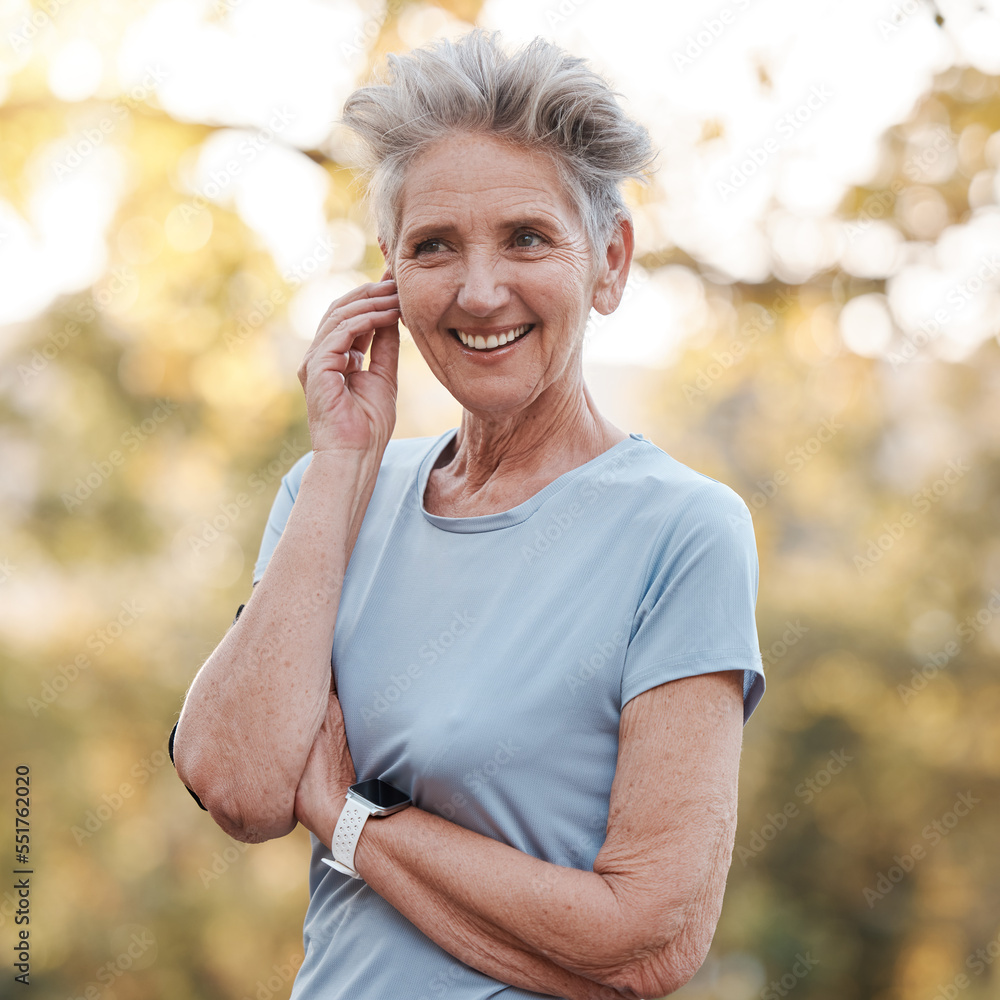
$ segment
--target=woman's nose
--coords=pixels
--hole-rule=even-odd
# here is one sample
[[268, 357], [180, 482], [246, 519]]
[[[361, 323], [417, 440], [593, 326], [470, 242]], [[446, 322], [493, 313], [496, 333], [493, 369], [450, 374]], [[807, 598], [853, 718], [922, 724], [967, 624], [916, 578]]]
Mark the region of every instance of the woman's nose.
[[459, 279], [460, 283], [457, 298], [457, 306], [471, 315], [487, 316], [495, 313], [506, 305], [510, 297], [503, 261], [479, 255], [469, 258]]

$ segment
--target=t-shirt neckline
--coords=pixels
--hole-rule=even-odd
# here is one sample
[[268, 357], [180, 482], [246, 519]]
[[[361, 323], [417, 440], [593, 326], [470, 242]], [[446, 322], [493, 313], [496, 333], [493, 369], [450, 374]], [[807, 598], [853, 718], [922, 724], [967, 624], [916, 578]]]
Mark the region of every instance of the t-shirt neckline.
[[459, 428], [455, 427], [443, 433], [432, 445], [420, 464], [415, 482], [411, 483], [410, 489], [416, 491], [416, 502], [425, 519], [433, 525], [447, 531], [463, 533], [474, 533], [494, 530], [519, 524], [528, 518], [547, 500], [580, 476], [595, 469], [613, 459], [636, 443], [647, 441], [640, 433], [632, 433], [599, 455], [585, 463], [564, 473], [524, 502], [506, 511], [468, 517], [450, 517], [432, 514], [426, 510], [423, 502], [430, 473], [438, 457], [456, 436]]

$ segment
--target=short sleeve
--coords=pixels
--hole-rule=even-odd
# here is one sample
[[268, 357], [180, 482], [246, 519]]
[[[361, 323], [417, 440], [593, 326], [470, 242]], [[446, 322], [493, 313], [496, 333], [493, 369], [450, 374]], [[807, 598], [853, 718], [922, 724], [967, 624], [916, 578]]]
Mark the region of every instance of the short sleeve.
[[722, 484], [711, 480], [691, 497], [681, 513], [666, 524], [654, 544], [646, 574], [647, 586], [633, 621], [632, 634], [625, 657], [621, 695], [622, 706], [633, 697], [664, 682], [707, 673], [737, 669], [744, 670], [744, 725], [761, 699], [765, 686], [755, 620], [759, 568], [751, 515], [740, 497]]
[[252, 583], [256, 585], [262, 577], [286, 524], [292, 508], [304, 470], [311, 459], [312, 451], [304, 454], [282, 478], [277, 492], [264, 530], [257, 560], [255, 564]]

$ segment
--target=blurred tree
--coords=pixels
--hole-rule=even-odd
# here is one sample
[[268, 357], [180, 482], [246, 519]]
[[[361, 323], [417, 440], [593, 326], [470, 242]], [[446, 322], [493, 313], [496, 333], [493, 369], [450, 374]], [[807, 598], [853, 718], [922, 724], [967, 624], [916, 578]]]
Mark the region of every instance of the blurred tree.
[[[178, 181], [216, 126], [177, 121], [141, 101], [130, 107], [112, 143], [128, 164], [127, 192], [109, 230], [106, 274], [86, 292], [62, 297], [33, 321], [12, 329], [0, 413], [7, 532], [0, 552], [5, 774], [24, 761], [32, 768], [35, 982], [44, 996], [80, 995], [207, 1000], [286, 996], [301, 954], [301, 922], [307, 900], [305, 834], [249, 848], [224, 836], [187, 796], [166, 758], [166, 740], [189, 682], [246, 598], [261, 531], [280, 478], [310, 445], [295, 369], [306, 346], [288, 314], [297, 286], [235, 212], [193, 199]], [[629, 375], [629, 392], [643, 397], [649, 437], [680, 460], [733, 486], [754, 514], [762, 568], [758, 620], [769, 691], [746, 733], [740, 827], [722, 922], [706, 967], [681, 994], [706, 1000], [795, 995], [803, 1000], [927, 1000], [951, 986], [969, 1000], [999, 995], [1000, 865], [991, 849], [998, 823], [1000, 592], [999, 356], [993, 339], [961, 363], [944, 363], [895, 332], [894, 357], [867, 358], [845, 348], [839, 323], [849, 301], [887, 292], [885, 278], [856, 276], [837, 266], [798, 286], [723, 284], [691, 256], [666, 248], [639, 261], [649, 270], [685, 267], [705, 288], [707, 316], [672, 369]], [[862, 230], [877, 218], [917, 245], [989, 202], [997, 164], [983, 153], [1000, 128], [1000, 80], [957, 68], [941, 75], [912, 116], [887, 135], [879, 185], [853, 191], [840, 211]], [[0, 194], [24, 211], [30, 158], [103, 102], [59, 103], [29, 63], [0, 114]], [[403, 348], [398, 436], [434, 433], [459, 415], [407, 341]], [[323, 148], [303, 151], [328, 173], [327, 218], [364, 229], [352, 172]], [[942, 172], [910, 140], [930, 124], [949, 129]], [[370, 60], [399, 47], [400, 2], [379, 25]], [[379, 278], [382, 258], [370, 240], [355, 265], [369, 279]], [[438, 6], [471, 23], [480, 3], [455, 0]]]

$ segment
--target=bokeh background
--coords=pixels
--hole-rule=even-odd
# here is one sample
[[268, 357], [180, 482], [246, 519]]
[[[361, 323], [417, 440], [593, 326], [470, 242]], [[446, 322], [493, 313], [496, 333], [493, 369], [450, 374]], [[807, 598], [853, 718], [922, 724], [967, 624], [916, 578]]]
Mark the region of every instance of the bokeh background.
[[[32, 980], [36, 996], [213, 1000], [286, 998], [299, 960], [306, 897], [306, 834], [248, 848], [227, 838], [187, 796], [165, 754], [186, 687], [247, 596], [264, 521], [281, 477], [310, 444], [296, 369], [327, 303], [358, 283], [379, 278], [383, 262], [361, 202], [351, 145], [334, 122], [346, 95], [391, 53], [482, 26], [500, 29], [511, 46], [541, 33], [592, 61], [651, 131], [661, 159], [648, 184], [629, 184], [639, 246], [625, 301], [613, 317], [593, 317], [587, 332], [587, 377], [610, 419], [740, 492], [753, 513], [760, 558], [759, 632], [768, 691], [745, 731], [739, 832], [722, 919], [707, 963], [681, 994], [694, 1000], [949, 1000], [1000, 997], [1000, 674], [1000, 4], [967, 0], [717, 0], [669, 4], [643, 0], [133, 0], [3, 0], [0, 4], [0, 414], [3, 868], [13, 867], [14, 766], [29, 765], [32, 783]], [[408, 340], [403, 344], [397, 436], [438, 434], [460, 416]], [[4, 967], [0, 996], [22, 995], [12, 977], [12, 894], [0, 888]]]

